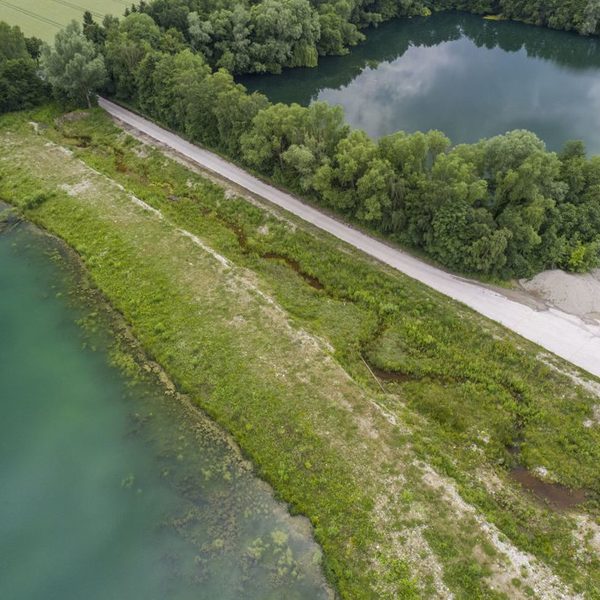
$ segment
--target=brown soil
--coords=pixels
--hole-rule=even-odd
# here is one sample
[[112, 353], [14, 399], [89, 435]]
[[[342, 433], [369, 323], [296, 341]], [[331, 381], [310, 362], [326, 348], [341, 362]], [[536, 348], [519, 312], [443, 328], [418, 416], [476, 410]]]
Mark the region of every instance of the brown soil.
[[573, 490], [561, 484], [545, 482], [534, 475], [523, 467], [516, 467], [511, 472], [511, 478], [518, 482], [525, 489], [532, 493], [540, 499], [547, 502], [555, 508], [561, 510], [568, 509], [583, 503], [586, 499], [586, 494], [584, 490], [579, 489]]
[[299, 275], [313, 288], [319, 290], [323, 290], [324, 286], [319, 279], [303, 271], [299, 263], [295, 260], [288, 257], [287, 256], [272, 252], [268, 252], [261, 255], [261, 258], [282, 261]]

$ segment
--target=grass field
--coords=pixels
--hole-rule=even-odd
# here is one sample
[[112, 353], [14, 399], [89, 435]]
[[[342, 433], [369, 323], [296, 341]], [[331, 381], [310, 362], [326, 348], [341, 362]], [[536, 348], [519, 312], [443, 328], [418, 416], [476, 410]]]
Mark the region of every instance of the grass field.
[[[123, 133], [100, 110], [63, 117], [47, 108], [32, 114], [3, 116], [0, 120], [0, 197], [18, 206], [27, 216], [68, 241], [82, 257], [95, 282], [132, 325], [135, 335], [183, 391], [233, 435], [260, 473], [295, 510], [309, 517], [322, 548], [329, 577], [344, 599], [378, 600], [403, 598], [526, 599], [600, 598], [600, 476], [600, 427], [597, 382], [567, 375], [570, 367], [548, 354], [539, 360], [540, 349], [456, 303], [395, 272], [373, 263], [335, 240], [245, 200]], [[523, 490], [509, 474], [516, 464], [567, 486], [586, 490], [586, 502], [561, 511]]]
[[89, 10], [97, 20], [101, 20], [105, 14], [122, 15], [126, 7], [132, 4], [126, 0], [0, 0], [0, 20], [5, 21], [12, 25], [19, 25], [26, 36], [36, 36], [48, 42], [52, 41], [57, 31], [74, 19], [80, 21], [84, 11]]

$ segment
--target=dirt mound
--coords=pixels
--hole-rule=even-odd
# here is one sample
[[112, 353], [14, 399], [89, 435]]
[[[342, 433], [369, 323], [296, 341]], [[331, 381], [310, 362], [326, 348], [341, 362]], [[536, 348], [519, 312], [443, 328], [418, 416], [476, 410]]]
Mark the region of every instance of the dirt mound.
[[55, 123], [60, 126], [65, 123], [70, 123], [80, 121], [84, 119], [89, 117], [89, 113], [81, 110], [76, 110], [78, 111], [73, 111], [65, 114], [55, 120]]
[[557, 308], [586, 320], [600, 321], [600, 268], [588, 274], [572, 274], [557, 270], [547, 271], [539, 274], [531, 280], [521, 280], [520, 284], [522, 288], [541, 299], [549, 305]]

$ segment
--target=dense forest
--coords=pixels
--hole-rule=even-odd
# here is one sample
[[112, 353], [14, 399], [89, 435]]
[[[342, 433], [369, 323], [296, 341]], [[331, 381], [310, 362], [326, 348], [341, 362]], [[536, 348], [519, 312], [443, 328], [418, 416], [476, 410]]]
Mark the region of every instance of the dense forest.
[[[574, 271], [586, 271], [600, 263], [600, 157], [587, 158], [581, 142], [568, 143], [561, 154], [547, 152], [542, 141], [529, 131], [516, 131], [474, 144], [454, 146], [441, 131], [410, 134], [398, 132], [375, 141], [346, 125], [341, 109], [318, 102], [307, 108], [297, 105], [271, 104], [262, 94], [249, 94], [223, 65], [222, 56], [237, 64], [237, 50], [231, 54], [228, 43], [218, 45], [215, 37], [195, 35], [196, 29], [206, 31], [206, 16], [237, 12], [220, 0], [160, 0], [138, 6], [122, 19], [107, 17], [101, 25], [87, 12], [82, 27], [74, 22], [57, 35], [54, 49], [42, 48], [40, 68], [59, 100], [89, 105], [91, 91], [99, 90], [135, 106], [144, 113], [196, 142], [219, 152], [312, 200], [396, 241], [421, 250], [449, 268], [468, 273], [501, 278], [528, 276], [545, 269], [558, 267]], [[268, 0], [243, 8], [264, 24], [262, 37], [234, 47], [263, 70], [316, 60], [316, 53], [309, 48], [330, 12], [338, 3], [309, 4], [304, 0]], [[367, 4], [374, 12], [344, 2], [343, 22], [355, 26], [342, 30], [358, 33], [358, 25], [394, 12], [401, 5], [408, 14], [418, 14], [429, 7], [417, 2], [391, 3], [387, 13], [383, 2]], [[0, 29], [0, 57], [14, 46], [15, 29]], [[289, 35], [280, 39], [270, 23], [273, 18]], [[236, 34], [243, 30], [233, 26], [226, 30]], [[17, 60], [37, 61], [32, 55]]]

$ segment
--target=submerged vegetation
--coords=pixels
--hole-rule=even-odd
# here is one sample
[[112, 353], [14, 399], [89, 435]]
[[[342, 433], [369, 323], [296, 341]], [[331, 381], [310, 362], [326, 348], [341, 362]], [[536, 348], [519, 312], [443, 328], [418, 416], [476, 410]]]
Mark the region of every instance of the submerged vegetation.
[[[117, 130], [101, 111], [64, 115], [49, 109], [34, 114], [1, 118], [0, 196], [20, 207], [27, 216], [63, 237], [80, 253], [96, 283], [125, 316], [147, 351], [172, 375], [177, 386], [229, 430], [281, 497], [312, 520], [330, 578], [344, 598], [443, 597], [450, 590], [461, 598], [527, 597], [556, 598], [580, 591], [593, 599], [600, 586], [600, 566], [590, 519], [597, 518], [600, 503], [598, 396], [566, 374], [567, 366], [527, 342], [402, 275], [374, 264], [323, 234], [312, 232], [220, 187]], [[582, 493], [576, 512], [560, 512], [531, 495], [511, 480], [510, 471], [517, 466]], [[43, 193], [44, 201], [29, 203]]]
[[[63, 600], [70, 600], [90, 594], [94, 597], [126, 597], [132, 600], [234, 599], [263, 600], [284, 595], [291, 600], [333, 600], [321, 573], [321, 553], [304, 518], [289, 516], [283, 503], [276, 501], [228, 435], [176, 389], [164, 371], [146, 355], [124, 321], [91, 282], [77, 255], [60, 240], [17, 218], [18, 211], [0, 202], [0, 268], [5, 286], [0, 296], [3, 337], [1, 343], [3, 457], [0, 526], [28, 540], [28, 544], [15, 544], [11, 534], [0, 538], [0, 553], [9, 558], [0, 564], [0, 597], [15, 599], [52, 596], [60, 588]], [[97, 527], [110, 531], [110, 553], [103, 553], [104, 540]], [[89, 570], [83, 566], [74, 579], [73, 568], [83, 554], [86, 565], [93, 556]], [[47, 552], [31, 553], [32, 543], [45, 548]], [[52, 470], [51, 484], [43, 475]], [[35, 355], [36, 371], [30, 369]], [[12, 224], [3, 231], [2, 222]]]

